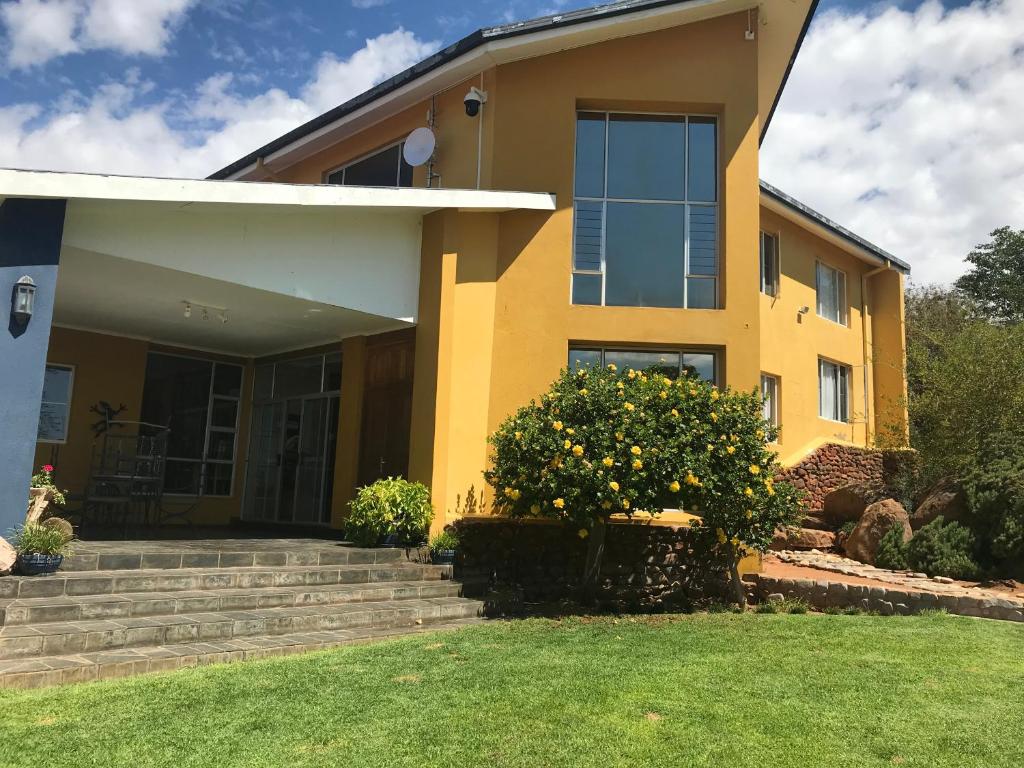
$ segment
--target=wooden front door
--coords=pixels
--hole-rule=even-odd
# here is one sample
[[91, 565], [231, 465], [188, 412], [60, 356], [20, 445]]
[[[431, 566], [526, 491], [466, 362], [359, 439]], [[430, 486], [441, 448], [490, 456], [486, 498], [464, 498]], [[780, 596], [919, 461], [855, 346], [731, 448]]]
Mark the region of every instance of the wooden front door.
[[368, 484], [379, 478], [388, 476], [405, 477], [408, 471], [412, 402], [415, 337], [415, 329], [409, 329], [368, 338], [367, 342], [358, 481], [359, 487]]

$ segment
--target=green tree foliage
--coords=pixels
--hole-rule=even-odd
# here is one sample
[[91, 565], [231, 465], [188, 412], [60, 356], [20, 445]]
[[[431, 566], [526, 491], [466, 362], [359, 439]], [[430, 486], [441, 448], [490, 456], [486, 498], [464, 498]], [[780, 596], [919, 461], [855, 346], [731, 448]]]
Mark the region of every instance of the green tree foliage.
[[997, 572], [1019, 576], [1024, 575], [1024, 448], [1019, 439], [1005, 435], [992, 437], [966, 474], [964, 484], [972, 514], [972, 525], [984, 545], [983, 554]]
[[941, 516], [919, 529], [906, 545], [906, 559], [910, 568], [935, 576], [942, 576], [959, 579], [970, 579], [978, 575], [979, 568], [974, 558], [975, 538], [971, 530], [955, 522], [945, 523]]
[[977, 246], [966, 258], [973, 265], [972, 270], [957, 280], [956, 287], [971, 301], [975, 304], [986, 318], [998, 323], [1020, 323], [1024, 318], [1024, 230], [1014, 230], [1009, 227], [1001, 227], [991, 233], [992, 241]]
[[893, 570], [903, 570], [908, 567], [907, 558], [906, 544], [903, 540], [903, 529], [899, 526], [895, 526], [886, 533], [880, 540], [875, 562], [878, 567]]

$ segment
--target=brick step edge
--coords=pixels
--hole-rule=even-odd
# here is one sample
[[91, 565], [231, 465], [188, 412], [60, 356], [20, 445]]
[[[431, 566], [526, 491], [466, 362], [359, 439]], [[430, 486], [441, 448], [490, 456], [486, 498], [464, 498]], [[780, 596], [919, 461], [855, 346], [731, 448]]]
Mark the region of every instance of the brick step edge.
[[140, 549], [121, 552], [87, 552], [71, 555], [65, 558], [62, 569], [67, 572], [158, 569], [163, 570], [174, 570], [186, 568], [222, 568], [284, 566], [347, 565], [366, 565], [395, 563], [406, 559], [405, 549], [395, 548], [360, 548], [340, 546], [290, 551], [253, 549], [244, 551], [198, 552], [190, 550], [146, 552]]
[[1020, 602], [1002, 598], [940, 594], [876, 586], [856, 585], [838, 581], [770, 577], [760, 574], [749, 574], [744, 580], [753, 587], [754, 595], [759, 601], [767, 600], [769, 595], [779, 594], [788, 599], [801, 599], [817, 609], [855, 607], [867, 611], [876, 611], [884, 615], [915, 614], [925, 610], [944, 610], [948, 613], [971, 617], [1024, 622], [1024, 607]]
[[28, 689], [112, 679], [210, 665], [254, 660], [322, 650], [417, 634], [443, 633], [486, 622], [483, 618], [473, 617], [404, 627], [324, 631], [223, 641], [125, 649], [114, 652], [101, 652], [64, 657], [48, 657], [24, 660], [4, 671], [0, 661], [0, 689]]

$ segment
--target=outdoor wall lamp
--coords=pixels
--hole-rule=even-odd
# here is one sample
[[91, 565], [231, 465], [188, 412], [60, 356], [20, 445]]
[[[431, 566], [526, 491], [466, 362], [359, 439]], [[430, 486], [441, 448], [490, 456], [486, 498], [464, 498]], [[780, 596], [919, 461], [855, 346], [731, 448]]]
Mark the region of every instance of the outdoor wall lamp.
[[19, 325], [26, 325], [33, 314], [36, 290], [36, 284], [30, 276], [24, 275], [14, 285], [11, 314], [14, 321]]

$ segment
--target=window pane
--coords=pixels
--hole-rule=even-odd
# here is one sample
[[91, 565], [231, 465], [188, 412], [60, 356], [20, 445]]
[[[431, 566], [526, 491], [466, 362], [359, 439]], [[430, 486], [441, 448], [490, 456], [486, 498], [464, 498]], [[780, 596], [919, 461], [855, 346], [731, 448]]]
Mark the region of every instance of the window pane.
[[836, 381], [836, 365], [823, 361], [819, 361], [819, 415], [823, 418], [837, 420], [836, 407], [837, 392]]
[[679, 375], [680, 367], [680, 356], [678, 352], [665, 351], [623, 350], [605, 350], [605, 365], [615, 364], [620, 372], [630, 369], [639, 370], [651, 370], [674, 379]]
[[835, 411], [836, 411], [836, 420], [843, 421], [847, 421], [849, 417], [849, 369], [843, 366], [837, 366], [836, 371], [837, 376], [838, 394]]
[[760, 238], [761, 245], [760, 252], [761, 291], [774, 297], [777, 293], [777, 267], [776, 256], [777, 250], [775, 237], [765, 233], [761, 233]]
[[599, 271], [601, 267], [601, 259], [603, 204], [599, 202], [577, 201], [575, 205], [574, 252], [574, 268], [581, 270], [592, 270]]
[[179, 461], [167, 459], [165, 466], [164, 493], [171, 494], [199, 495], [201, 470], [202, 464], [198, 461]]
[[235, 432], [225, 432], [211, 431], [209, 441], [209, 448], [206, 458], [222, 460], [233, 460]]
[[717, 201], [717, 161], [716, 138], [716, 122], [714, 118], [690, 117], [688, 127], [688, 180], [687, 199], [693, 201]]
[[601, 351], [589, 349], [570, 349], [569, 354], [568, 365], [571, 370], [580, 367], [596, 367], [601, 365]]
[[715, 355], [711, 353], [685, 353], [683, 356], [683, 368], [687, 371], [688, 375], [696, 375], [705, 380], [712, 382], [716, 382], [715, 367]]
[[274, 364], [264, 364], [256, 366], [254, 373], [254, 377], [253, 396], [255, 400], [269, 399], [272, 395], [273, 378], [274, 368]]
[[594, 274], [574, 274], [572, 278], [572, 303], [578, 305], [601, 305], [601, 290], [602, 276]]
[[339, 391], [341, 386], [342, 357], [340, 352], [327, 354], [325, 357], [324, 378], [323, 392]]
[[211, 426], [234, 429], [236, 426], [236, 421], [238, 402], [234, 400], [216, 399], [215, 397], [213, 404], [213, 409], [211, 415]]
[[214, 382], [214, 394], [233, 397], [240, 397], [241, 392], [242, 370], [240, 366], [229, 364], [215, 363]]
[[687, 307], [693, 309], [716, 309], [716, 281], [712, 278], [687, 278]]
[[168, 457], [202, 459], [205, 437], [213, 364], [207, 361], [156, 353], [151, 353], [147, 359], [141, 414], [141, 421], [169, 427]]
[[284, 361], [277, 363], [275, 381], [275, 398], [290, 397], [319, 393], [321, 389], [321, 382], [323, 358], [319, 355], [300, 359]]
[[763, 419], [774, 425], [777, 425], [777, 380], [771, 376], [762, 376]]
[[835, 278], [836, 291], [835, 304], [835, 321], [842, 324], [846, 323], [846, 275], [838, 270], [834, 272]]
[[361, 160], [348, 166], [344, 170], [343, 184], [347, 185], [396, 187], [398, 180], [398, 166], [400, 158], [400, 146], [396, 145]]
[[668, 117], [611, 115], [608, 131], [608, 197], [617, 198], [663, 200], [684, 200], [685, 150], [685, 123], [682, 117]]
[[834, 270], [818, 262], [817, 267], [817, 307], [819, 316], [829, 319], [835, 320], [837, 315], [835, 270]]
[[689, 275], [717, 275], [717, 208], [713, 206], [688, 206], [689, 214]]
[[208, 495], [227, 496], [231, 495], [232, 490], [231, 485], [233, 465], [231, 464], [210, 463], [206, 465], [206, 474], [204, 482], [204, 494]]
[[684, 252], [684, 210], [682, 206], [663, 204], [608, 203], [606, 217], [606, 305], [622, 306], [683, 307]]
[[407, 163], [404, 158], [404, 142], [399, 148], [399, 181], [398, 185], [401, 187], [411, 187], [413, 184], [413, 175], [414, 171], [412, 166]]
[[605, 114], [579, 113], [577, 121], [575, 171], [575, 195], [579, 197], [603, 197], [604, 190]]

